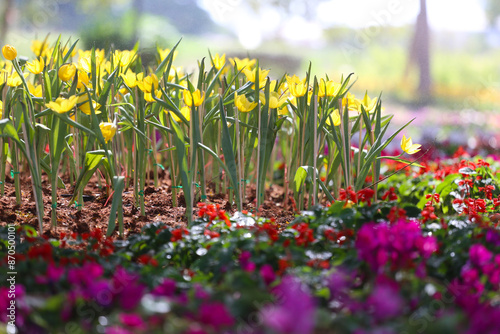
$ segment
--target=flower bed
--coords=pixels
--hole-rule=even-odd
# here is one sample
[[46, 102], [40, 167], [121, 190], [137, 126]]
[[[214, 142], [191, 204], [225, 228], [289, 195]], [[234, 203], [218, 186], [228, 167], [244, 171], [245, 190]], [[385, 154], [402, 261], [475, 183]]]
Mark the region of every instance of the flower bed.
[[[61, 235], [59, 240], [39, 238], [32, 227], [16, 228], [15, 283], [16, 323], [19, 333], [322, 333], [496, 333], [500, 327], [500, 232], [498, 225], [499, 194], [498, 163], [489, 160], [456, 158], [439, 161], [421, 161], [422, 168], [408, 168], [381, 182], [375, 202], [373, 191], [342, 190], [338, 199], [328, 207], [315, 206], [281, 229], [273, 221], [239, 213], [232, 217], [215, 205], [200, 203], [192, 227], [168, 228], [160, 223], [148, 225], [143, 231], [124, 240], [115, 240], [98, 229], [84, 234]], [[0, 310], [2, 322], [8, 319], [9, 288], [1, 286]], [[5, 226], [1, 230], [0, 257], [8, 264], [8, 230]], [[382, 167], [388, 173], [399, 168], [399, 162], [387, 162]], [[8, 277], [2, 272], [0, 279], [3, 284]]]

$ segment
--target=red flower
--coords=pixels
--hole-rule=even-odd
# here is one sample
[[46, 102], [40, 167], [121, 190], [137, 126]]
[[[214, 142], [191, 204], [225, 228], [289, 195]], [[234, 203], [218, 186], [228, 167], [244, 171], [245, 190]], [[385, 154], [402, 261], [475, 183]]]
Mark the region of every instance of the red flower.
[[171, 238], [171, 242], [176, 242], [183, 239], [183, 235], [188, 235], [189, 233], [189, 231], [187, 229], [183, 228], [180, 228], [176, 229], [171, 232], [172, 234]]

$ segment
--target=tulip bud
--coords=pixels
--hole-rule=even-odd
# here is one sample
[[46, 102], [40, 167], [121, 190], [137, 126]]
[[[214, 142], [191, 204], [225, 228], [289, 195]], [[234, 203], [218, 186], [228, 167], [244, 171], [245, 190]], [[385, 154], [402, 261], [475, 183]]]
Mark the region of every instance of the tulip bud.
[[16, 48], [10, 45], [5, 45], [2, 49], [2, 53], [5, 59], [10, 60], [14, 60], [17, 56], [17, 52]]

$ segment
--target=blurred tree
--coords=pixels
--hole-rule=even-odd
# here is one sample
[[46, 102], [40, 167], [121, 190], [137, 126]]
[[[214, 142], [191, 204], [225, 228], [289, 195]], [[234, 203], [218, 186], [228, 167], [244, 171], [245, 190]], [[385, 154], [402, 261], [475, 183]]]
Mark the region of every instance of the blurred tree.
[[420, 13], [418, 14], [415, 26], [415, 30], [412, 42], [410, 46], [409, 59], [406, 71], [407, 75], [409, 68], [414, 66], [418, 68], [419, 74], [419, 83], [418, 88], [419, 102], [425, 104], [431, 99], [431, 82], [430, 59], [430, 49], [429, 45], [430, 36], [427, 12], [426, 0], [420, 0]]
[[4, 0], [2, 5], [0, 8], [1, 13], [0, 16], [0, 42], [3, 44], [5, 41], [7, 35], [9, 19], [13, 3], [13, 0]]
[[493, 28], [499, 27], [498, 26], [497, 22], [500, 17], [500, 1], [496, 0], [487, 0], [486, 3], [486, 14], [490, 24]]
[[325, 0], [248, 0], [250, 5], [257, 14], [265, 5], [274, 7], [282, 9], [285, 13], [292, 14], [298, 14], [302, 16], [306, 19], [311, 20], [316, 17], [316, 9], [319, 3], [327, 1]]

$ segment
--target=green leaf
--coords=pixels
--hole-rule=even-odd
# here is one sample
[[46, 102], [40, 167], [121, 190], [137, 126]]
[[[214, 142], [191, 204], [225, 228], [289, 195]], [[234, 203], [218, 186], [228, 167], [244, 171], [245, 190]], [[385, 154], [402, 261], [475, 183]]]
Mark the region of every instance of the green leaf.
[[[115, 228], [115, 224], [116, 216], [118, 210], [122, 210], [122, 196], [125, 184], [125, 176], [113, 176], [113, 196], [108, 224], [107, 231], [106, 233], [107, 237], [111, 236]], [[123, 235], [123, 221], [122, 217], [119, 221], [119, 225], [120, 235]], [[119, 214], [119, 218], [123, 215]]]
[[238, 208], [238, 210], [241, 210], [241, 204], [239, 200], [240, 186], [237, 175], [237, 167], [234, 154], [233, 147], [233, 142], [231, 138], [227, 124], [225, 112], [222, 97], [219, 102], [220, 113], [221, 117], [222, 135], [222, 149], [229, 173], [231, 183], [235, 191], [235, 195]]

